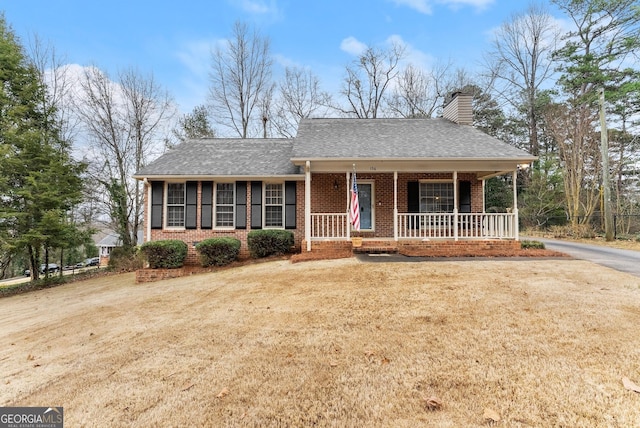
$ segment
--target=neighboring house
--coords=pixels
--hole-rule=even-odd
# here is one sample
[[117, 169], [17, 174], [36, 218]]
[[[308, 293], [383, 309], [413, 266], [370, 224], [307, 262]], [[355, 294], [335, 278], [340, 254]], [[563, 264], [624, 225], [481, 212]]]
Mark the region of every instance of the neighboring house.
[[[472, 127], [471, 95], [454, 94], [444, 110], [443, 119], [302, 119], [295, 139], [200, 139], [183, 143], [136, 173], [135, 178], [144, 181], [146, 188], [145, 234], [147, 240], [182, 239], [190, 245], [190, 256], [195, 261], [195, 244], [208, 237], [231, 236], [241, 239], [243, 253], [247, 254], [246, 237], [250, 230], [271, 228], [292, 230], [296, 245], [304, 252], [350, 243], [353, 237], [362, 237], [364, 241], [393, 248], [439, 243], [463, 242], [467, 246], [488, 240], [515, 243], [518, 239], [518, 219], [516, 180], [518, 168], [535, 160], [534, 156], [498, 140]], [[486, 213], [484, 205], [484, 184], [486, 179], [506, 173], [513, 174], [513, 206], [508, 213]], [[354, 168], [357, 174], [361, 214], [361, 231], [353, 231], [348, 219], [351, 179]]]
[[[121, 246], [122, 242], [118, 234], [112, 231], [110, 231], [96, 244], [99, 249], [99, 254], [100, 266], [107, 266], [109, 261], [110, 255], [113, 248]], [[137, 231], [137, 240], [138, 244], [143, 244], [143, 231]]]

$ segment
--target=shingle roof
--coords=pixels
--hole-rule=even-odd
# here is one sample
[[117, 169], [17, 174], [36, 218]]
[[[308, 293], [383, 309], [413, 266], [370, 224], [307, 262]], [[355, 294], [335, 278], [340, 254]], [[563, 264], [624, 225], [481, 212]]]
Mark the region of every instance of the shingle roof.
[[[528, 163], [536, 158], [531, 155], [469, 126], [458, 125], [446, 119], [302, 119], [295, 139], [224, 139], [208, 138], [188, 141], [166, 153], [136, 173], [135, 178], [162, 176], [250, 176], [259, 177], [298, 175], [303, 172], [292, 161], [300, 164], [306, 160], [354, 160], [358, 159], [399, 160], [417, 160], [486, 161]], [[489, 170], [497, 168], [494, 164]]]
[[143, 168], [134, 175], [138, 177], [161, 176], [273, 176], [299, 174], [298, 168], [291, 163], [293, 140], [289, 139], [227, 139], [205, 138], [186, 142], [165, 153], [156, 160]]
[[484, 133], [470, 126], [462, 126], [445, 119], [395, 119], [302, 119], [299, 125], [292, 158], [297, 160], [312, 159], [430, 159], [434, 158], [451, 159], [517, 159], [532, 160], [531, 155]]

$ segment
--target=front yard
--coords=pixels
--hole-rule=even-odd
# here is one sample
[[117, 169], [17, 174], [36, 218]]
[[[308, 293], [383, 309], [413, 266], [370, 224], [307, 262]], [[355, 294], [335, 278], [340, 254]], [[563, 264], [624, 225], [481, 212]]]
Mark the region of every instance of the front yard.
[[640, 426], [640, 395], [622, 387], [623, 376], [640, 384], [640, 278], [577, 260], [476, 260], [409, 263], [365, 263], [354, 258], [293, 264], [283, 260], [136, 286], [133, 274], [115, 275], [0, 299], [0, 352], [1, 371], [0, 406], [63, 406], [67, 426], [408, 426], [458, 427], [463, 426]]

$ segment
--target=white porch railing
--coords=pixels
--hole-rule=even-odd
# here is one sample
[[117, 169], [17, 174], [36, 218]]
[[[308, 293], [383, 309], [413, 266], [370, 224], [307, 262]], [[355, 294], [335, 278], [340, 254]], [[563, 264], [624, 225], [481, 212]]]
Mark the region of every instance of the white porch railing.
[[350, 226], [347, 217], [347, 213], [311, 213], [311, 239], [348, 239], [347, 227]]
[[458, 224], [455, 228], [455, 215], [450, 213], [433, 213], [405, 214], [398, 214], [398, 238], [416, 238], [427, 239], [436, 238], [453, 239], [457, 238], [468, 239], [474, 238], [481, 239], [515, 239], [515, 213], [466, 213], [458, 214]]
[[[463, 213], [457, 215], [458, 223], [456, 228], [455, 221], [456, 216], [451, 213], [400, 213], [398, 217], [398, 239], [405, 239], [515, 239], [516, 231], [515, 225], [516, 217], [514, 213]], [[311, 215], [311, 238], [316, 240], [329, 239], [348, 239], [348, 230], [350, 226], [346, 213], [316, 213]]]
[[515, 213], [468, 213], [466, 214], [459, 214], [459, 237], [464, 238], [479, 238], [502, 239], [516, 239], [516, 223], [517, 219]]

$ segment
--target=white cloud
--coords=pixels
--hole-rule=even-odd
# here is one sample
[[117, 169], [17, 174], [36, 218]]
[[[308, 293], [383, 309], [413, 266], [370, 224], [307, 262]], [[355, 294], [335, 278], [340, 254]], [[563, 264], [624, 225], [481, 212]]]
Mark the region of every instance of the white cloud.
[[402, 6], [406, 6], [417, 11], [421, 13], [430, 15], [432, 12], [431, 6], [429, 0], [392, 0], [397, 5]]
[[281, 14], [280, 10], [277, 4], [277, 0], [229, 0], [229, 3], [249, 14], [267, 16], [275, 17], [279, 17]]
[[484, 9], [493, 4], [496, 0], [438, 0], [438, 3], [446, 5], [456, 9], [466, 6], [471, 6], [479, 10]]
[[181, 63], [194, 75], [201, 77], [206, 77], [211, 66], [211, 48], [217, 43], [207, 40], [197, 40], [186, 43], [181, 50], [176, 53], [176, 56]]
[[432, 6], [434, 3], [448, 6], [454, 9], [458, 9], [467, 6], [471, 6], [479, 10], [485, 9], [485, 8], [494, 3], [495, 0], [390, 0], [399, 6], [406, 6], [419, 12], [430, 16], [433, 12]]
[[344, 39], [343, 39], [340, 45], [340, 49], [345, 52], [355, 56], [359, 55], [368, 48], [365, 43], [361, 42], [354, 37], [350, 36]]
[[426, 69], [430, 68], [436, 61], [434, 57], [429, 54], [422, 51], [407, 43], [398, 35], [392, 35], [388, 37], [386, 41], [388, 45], [396, 44], [405, 47], [404, 56], [401, 62], [401, 64], [405, 66], [411, 64], [416, 67]]

